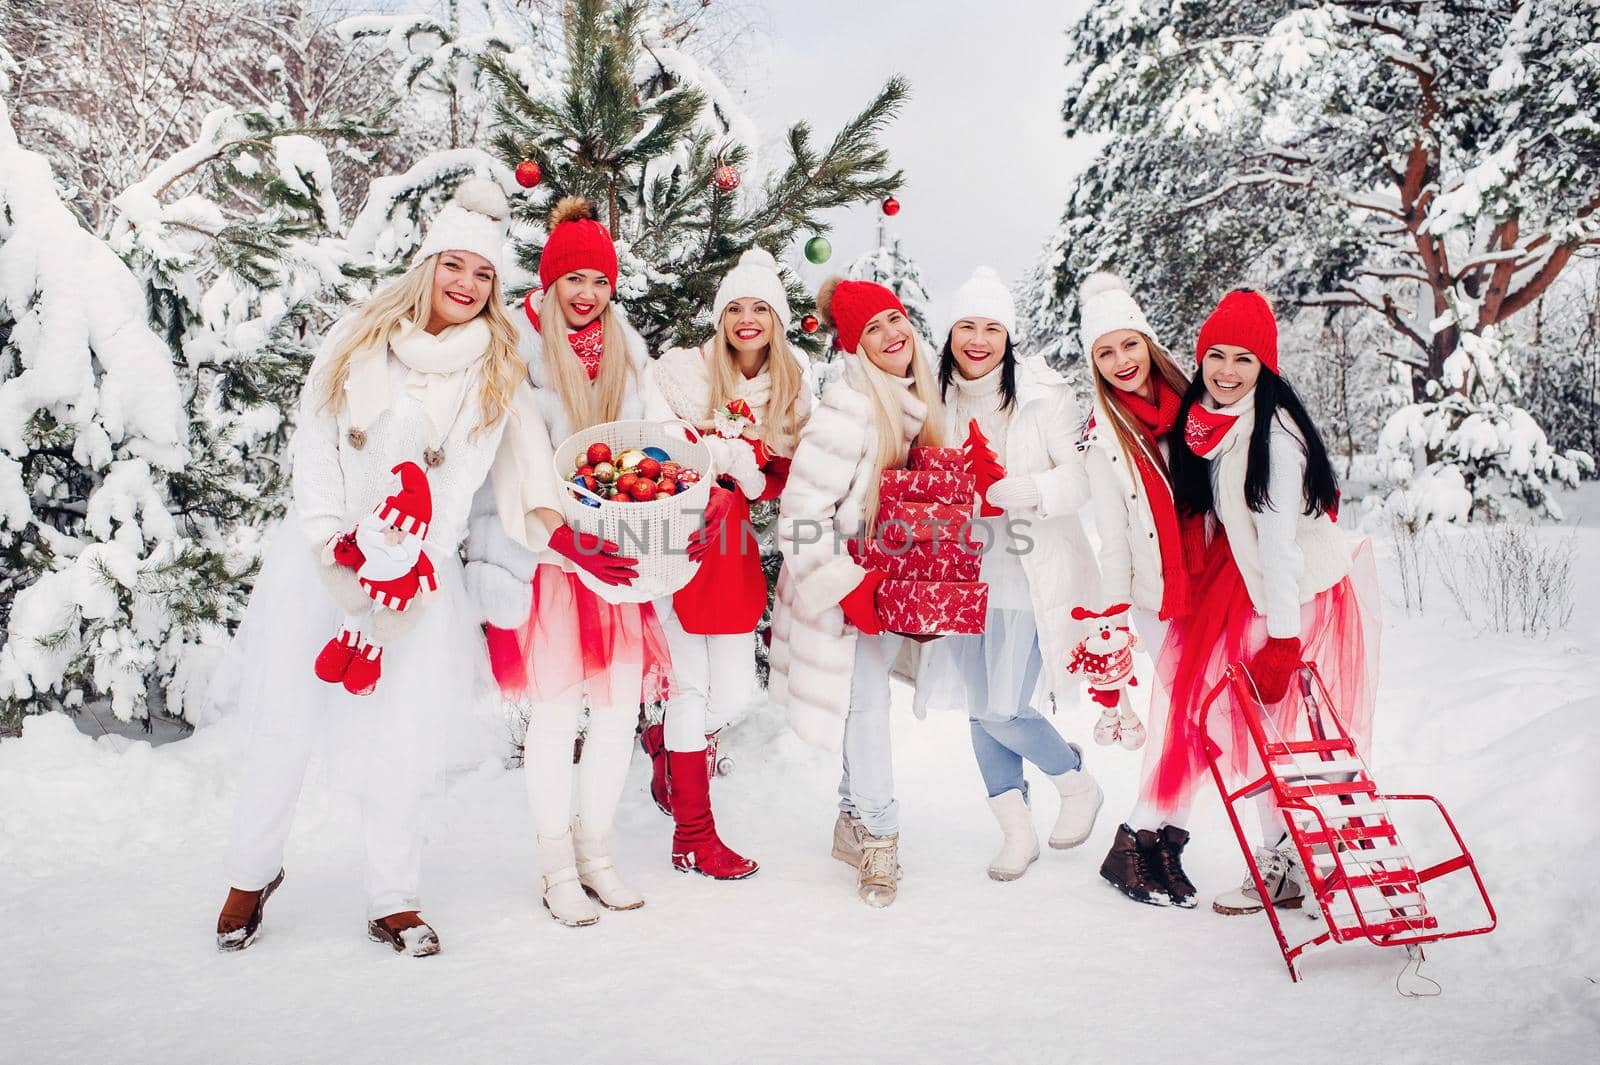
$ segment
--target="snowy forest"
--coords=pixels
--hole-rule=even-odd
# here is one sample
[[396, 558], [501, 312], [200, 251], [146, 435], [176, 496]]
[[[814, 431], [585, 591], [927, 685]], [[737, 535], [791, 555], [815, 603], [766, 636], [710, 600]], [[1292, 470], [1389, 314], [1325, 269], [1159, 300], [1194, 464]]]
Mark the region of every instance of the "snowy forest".
[[[1600, 5], [1591, 0], [1021, 0], [1015, 5], [748, 0], [5, 0], [0, 10], [0, 925], [14, 932], [0, 975], [0, 1062], [794, 1061], [1347, 1061], [1578, 1061], [1600, 1033], [1600, 930], [1590, 895], [1600, 838], [1600, 466]], [[1372, 765], [1395, 801], [1438, 793], [1454, 818], [1417, 855], [1477, 879], [1495, 933], [1385, 952], [1338, 939], [1287, 981], [1264, 920], [1131, 904], [1098, 863], [1146, 780], [1133, 744], [1099, 737], [1089, 699], [1050, 701], [1046, 727], [1098, 778], [1088, 834], [1035, 851], [1013, 878], [982, 871], [996, 834], [977, 714], [923, 714], [910, 642], [891, 656], [894, 770], [907, 856], [894, 910], [870, 909], [843, 887], [872, 861], [841, 842], [840, 755], [806, 745], [771, 686], [780, 493], [748, 498], [769, 598], [749, 645], [760, 682], [704, 742], [720, 832], [761, 854], [761, 877], [688, 876], [664, 794], [666, 761], [701, 751], [649, 746], [664, 705], [646, 696], [618, 776], [613, 852], [650, 900], [587, 920], [562, 919], [529, 856], [546, 841], [523, 797], [530, 709], [488, 682], [461, 698], [421, 824], [430, 910], [449, 943], [446, 961], [411, 967], [362, 941], [355, 888], [364, 832], [331, 759], [306, 776], [270, 931], [245, 959], [210, 938], [250, 725], [215, 696], [291, 498], [291, 447], [307, 372], [336, 321], [412, 265], [432, 221], [466, 181], [495, 184], [510, 204], [500, 286], [515, 305], [537, 292], [555, 204], [586, 196], [616, 251], [615, 298], [654, 359], [717, 334], [718, 285], [753, 247], [775, 257], [808, 414], [850, 370], [819, 287], [831, 273], [888, 287], [931, 354], [948, 343], [953, 267], [976, 229], [1023, 217], [1027, 238], [1000, 278], [1015, 299], [1017, 361], [1072, 401], [1073, 424], [1048, 424], [1050, 461], [1089, 451], [1097, 374], [1080, 342], [1082, 285], [1102, 271], [1120, 275], [1185, 375], [1195, 370], [1197, 336], [1224, 292], [1259, 289], [1276, 313], [1281, 366], [1322, 435], [1338, 486], [1326, 513], [1374, 568]], [[1204, 778], [1185, 862], [1208, 898], [1257, 857]], [[1056, 774], [1018, 757], [1021, 821], [1057, 804]], [[1127, 695], [1153, 704], [1157, 651], [1129, 637]], [[958, 185], [972, 218], [927, 209], [934, 186]], [[962, 81], [972, 111], [946, 115], [935, 88]], [[1438, 885], [1437, 911], [1471, 910], [1477, 893]], [[1049, 50], [1043, 74], [1012, 58], [1023, 37]], [[1458, 825], [1478, 864], [1435, 852]], [[595, 733], [580, 690], [574, 767]], [[1310, 903], [1281, 911], [1289, 934], [1321, 916]], [[1083, 505], [1085, 552], [1105, 542]], [[1043, 169], [1048, 204], [1022, 196]]]

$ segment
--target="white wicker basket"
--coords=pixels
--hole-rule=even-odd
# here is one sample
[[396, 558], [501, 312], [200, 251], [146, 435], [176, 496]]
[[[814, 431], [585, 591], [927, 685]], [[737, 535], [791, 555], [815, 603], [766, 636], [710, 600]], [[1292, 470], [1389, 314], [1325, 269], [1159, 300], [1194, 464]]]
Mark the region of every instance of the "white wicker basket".
[[[564, 516], [574, 531], [593, 534], [617, 544], [623, 556], [638, 558], [638, 577], [630, 586], [608, 586], [579, 567], [578, 578], [601, 598], [613, 603], [640, 603], [670, 595], [687, 585], [699, 567], [685, 553], [690, 536], [701, 524], [715, 478], [710, 451], [694, 427], [683, 421], [620, 420], [601, 424], [568, 436], [554, 452], [556, 474], [568, 492], [563, 497]], [[631, 448], [660, 447], [673, 461], [701, 472], [701, 480], [680, 493], [646, 502], [620, 502], [605, 500], [570, 480], [582, 454], [595, 442], [607, 443], [614, 455]]]

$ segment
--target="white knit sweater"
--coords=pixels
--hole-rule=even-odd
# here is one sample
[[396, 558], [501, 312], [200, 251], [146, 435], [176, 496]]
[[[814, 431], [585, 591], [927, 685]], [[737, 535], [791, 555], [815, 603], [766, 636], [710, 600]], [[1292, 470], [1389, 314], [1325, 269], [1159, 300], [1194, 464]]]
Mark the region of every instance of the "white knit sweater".
[[[944, 395], [945, 405], [944, 434], [947, 445], [957, 446], [966, 439], [971, 421], [975, 419], [1002, 466], [1010, 470], [1007, 448], [1011, 423], [1020, 408], [1020, 401], [1009, 410], [1000, 410], [1002, 371], [999, 367], [972, 381], [956, 373]], [[1019, 552], [1022, 548], [1007, 534], [1007, 515], [990, 518], [975, 518], [973, 525], [974, 533], [986, 547], [979, 578], [989, 585], [989, 608], [1003, 610], [1032, 610], [1030, 590]]]

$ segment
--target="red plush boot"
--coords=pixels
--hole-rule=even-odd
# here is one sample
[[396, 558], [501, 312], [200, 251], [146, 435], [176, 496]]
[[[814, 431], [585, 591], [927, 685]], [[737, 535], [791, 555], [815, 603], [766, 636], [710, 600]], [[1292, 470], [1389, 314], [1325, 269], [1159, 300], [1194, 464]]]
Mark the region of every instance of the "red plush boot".
[[331, 638], [319, 653], [315, 660], [314, 669], [317, 677], [327, 683], [338, 684], [344, 680], [360, 639], [359, 634], [348, 629], [341, 628], [335, 637]]
[[664, 724], [658, 723], [646, 727], [641, 731], [640, 738], [641, 747], [652, 761], [652, 776], [650, 790], [651, 797], [662, 813], [672, 816], [672, 808], [668, 782], [667, 752], [664, 741]]
[[714, 879], [731, 880], [747, 878], [757, 872], [759, 864], [730, 850], [717, 835], [710, 803], [709, 777], [706, 771], [706, 752], [667, 752], [675, 826], [672, 847], [672, 864], [682, 872], [694, 871]]
[[353, 695], [366, 695], [374, 691], [380, 677], [382, 648], [369, 642], [363, 642], [351, 660], [343, 681], [345, 689]]

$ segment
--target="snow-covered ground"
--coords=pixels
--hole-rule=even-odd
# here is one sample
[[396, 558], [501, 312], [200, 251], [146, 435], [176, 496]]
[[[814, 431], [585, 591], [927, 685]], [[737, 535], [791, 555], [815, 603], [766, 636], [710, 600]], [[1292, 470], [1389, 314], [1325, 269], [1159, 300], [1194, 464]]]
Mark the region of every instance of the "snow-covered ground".
[[[1440, 590], [1422, 619], [1387, 601], [1375, 774], [1384, 788], [1438, 793], [1472, 845], [1501, 916], [1496, 933], [1433, 946], [1424, 971], [1444, 986], [1441, 998], [1401, 999], [1394, 990], [1404, 954], [1361, 945], [1329, 948], [1303, 962], [1301, 984], [1288, 981], [1264, 920], [1140, 907], [1119, 897], [1095, 875], [1117, 821], [1131, 803], [1135, 754], [1090, 750], [1109, 797], [1100, 824], [1084, 848], [1046, 854], [1021, 881], [998, 885], [983, 873], [997, 840], [960, 719], [915, 720], [903, 706], [894, 732], [906, 878], [894, 907], [876, 912], [855, 901], [850, 870], [828, 856], [836, 774], [832, 762], [789, 738], [734, 748], [738, 769], [715, 786], [725, 838], [763, 861], [759, 877], [731, 885], [678, 875], [667, 864], [670, 823], [647, 801], [645, 760], [638, 757], [618, 825], [618, 864], [648, 894], [648, 906], [576, 931], [554, 924], [539, 905], [524, 791], [518, 775], [491, 764], [457, 776], [431, 809], [424, 910], [446, 947], [434, 960], [403, 959], [365, 939], [354, 809], [314, 773], [304, 795], [281, 889], [258, 942], [242, 955], [218, 955], [210, 931], [226, 887], [219, 870], [233, 791], [227, 761], [239, 737], [231, 721], [157, 748], [120, 737], [90, 738], [61, 715], [30, 720], [22, 739], [0, 743], [0, 1062], [241, 1063], [880, 1061], [1085, 1062], [1530, 1062], [1591, 1060], [1600, 1039], [1600, 913], [1592, 898], [1600, 863], [1600, 492], [1580, 499], [1578, 609], [1567, 632], [1543, 639], [1494, 637], [1460, 622]], [[1243, 866], [1215, 801], [1201, 808], [1188, 864], [1204, 898], [1237, 882]], [[1040, 787], [1037, 820], [1045, 827], [1055, 801]], [[1061, 724], [1084, 741], [1088, 717]]]

